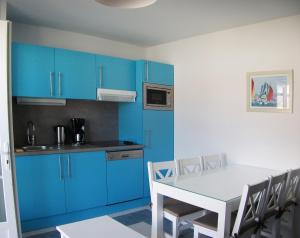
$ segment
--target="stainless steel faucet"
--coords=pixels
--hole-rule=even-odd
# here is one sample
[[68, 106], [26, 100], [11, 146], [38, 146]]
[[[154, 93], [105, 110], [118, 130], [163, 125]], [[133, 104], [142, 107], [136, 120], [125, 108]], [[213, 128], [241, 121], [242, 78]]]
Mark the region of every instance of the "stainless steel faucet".
[[34, 146], [35, 144], [36, 146], [36, 131], [34, 123], [32, 121], [28, 121], [27, 124], [27, 141], [28, 145]]

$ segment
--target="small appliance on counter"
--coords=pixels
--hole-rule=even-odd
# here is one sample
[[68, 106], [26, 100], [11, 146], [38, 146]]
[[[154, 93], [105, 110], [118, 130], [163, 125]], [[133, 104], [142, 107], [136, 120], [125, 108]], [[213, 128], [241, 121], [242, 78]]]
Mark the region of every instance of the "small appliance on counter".
[[66, 127], [62, 125], [58, 125], [54, 127], [54, 129], [56, 133], [56, 140], [58, 147], [63, 146], [65, 144], [66, 136]]
[[77, 146], [84, 144], [85, 144], [85, 119], [81, 118], [72, 118], [71, 121], [72, 140], [72, 145]]

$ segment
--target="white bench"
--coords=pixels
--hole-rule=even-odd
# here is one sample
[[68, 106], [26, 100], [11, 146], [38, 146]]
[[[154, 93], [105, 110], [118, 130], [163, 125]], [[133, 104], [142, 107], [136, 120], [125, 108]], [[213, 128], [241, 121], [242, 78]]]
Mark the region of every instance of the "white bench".
[[145, 238], [144, 236], [138, 233], [132, 229], [116, 221], [108, 216], [104, 216], [77, 222], [68, 224], [55, 227], [60, 232], [61, 238]]

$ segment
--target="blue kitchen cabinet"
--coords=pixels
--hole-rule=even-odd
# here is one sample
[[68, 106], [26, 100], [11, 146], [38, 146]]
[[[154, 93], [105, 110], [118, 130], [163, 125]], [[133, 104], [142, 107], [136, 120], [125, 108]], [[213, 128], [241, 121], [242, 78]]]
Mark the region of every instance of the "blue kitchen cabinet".
[[87, 152], [79, 153], [42, 155], [20, 156], [16, 156], [16, 167], [17, 183], [21, 220], [24, 221], [41, 218], [83, 210], [107, 205], [106, 161], [105, 158], [105, 152]]
[[143, 197], [143, 158], [133, 158], [135, 159], [113, 160], [107, 162], [107, 174], [108, 200], [108, 204], [112, 204], [137, 199]]
[[100, 55], [96, 55], [96, 84], [98, 88], [110, 89], [136, 91], [135, 80], [136, 76], [135, 75], [135, 61], [132, 60], [113, 57]]
[[16, 43], [12, 43], [12, 90], [13, 96], [26, 97], [35, 97], [50, 98], [55, 97], [55, 90], [56, 86], [54, 75], [54, 49], [52, 48], [28, 44]]
[[18, 194], [21, 220], [28, 220], [51, 216], [66, 213], [65, 204], [65, 194], [64, 175], [62, 170], [64, 163], [60, 155], [54, 154], [49, 155], [21, 156], [16, 156], [16, 170]]
[[[119, 105], [119, 138], [122, 140], [130, 140], [144, 145], [144, 197], [149, 197], [149, 186], [147, 164], [148, 161], [157, 162], [174, 160], [174, 111], [148, 110], [143, 110], [143, 84], [145, 81], [145, 75], [147, 74], [147, 70], [145, 66], [146, 61], [136, 61], [136, 85], [137, 95], [136, 104], [124, 103]], [[174, 66], [151, 62], [156, 68], [156, 70], [152, 72], [152, 78], [151, 83], [158, 83], [173, 85], [173, 67]], [[167, 75], [167, 77], [162, 77], [163, 75]], [[153, 74], [156, 72], [157, 77]], [[159, 72], [160, 70], [164, 72]]]
[[57, 98], [76, 99], [96, 99], [96, 83], [95, 60], [95, 55], [87, 53], [81, 52], [62, 49], [55, 49], [55, 67], [57, 83]]
[[174, 115], [173, 111], [165, 111], [147, 110], [143, 110], [144, 142], [144, 195], [149, 197], [149, 186], [147, 164], [148, 161], [156, 162], [169, 161], [174, 160]]
[[84, 153], [69, 153], [65, 159], [66, 169], [65, 173], [66, 175], [65, 181], [66, 183], [66, 201], [67, 211], [70, 212], [88, 209], [92, 208], [107, 205], [106, 165], [105, 152], [86, 152]]
[[141, 61], [143, 65], [143, 68], [141, 68], [142, 72], [143, 81], [148, 83], [152, 83], [166, 85], [174, 85], [174, 66], [172, 65], [157, 62], [151, 61]]

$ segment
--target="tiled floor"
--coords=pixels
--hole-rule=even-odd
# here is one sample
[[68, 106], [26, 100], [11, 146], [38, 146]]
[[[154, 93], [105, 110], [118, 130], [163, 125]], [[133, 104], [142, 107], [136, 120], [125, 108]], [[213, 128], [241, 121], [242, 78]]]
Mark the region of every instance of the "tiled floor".
[[[114, 217], [114, 219], [123, 224], [129, 227], [143, 235], [147, 237], [150, 237], [151, 233], [151, 211], [147, 209], [146, 209], [138, 211], [127, 214]], [[31, 238], [60, 238], [60, 236], [58, 232], [55, 231], [43, 234], [34, 236], [29, 237]], [[180, 236], [180, 238], [189, 238], [193, 237], [193, 232], [190, 228], [190, 230], [184, 230]], [[171, 233], [172, 228], [171, 223], [170, 221], [166, 220], [164, 222], [164, 230], [169, 233]], [[85, 237], [83, 238], [87, 238], [89, 237]]]

